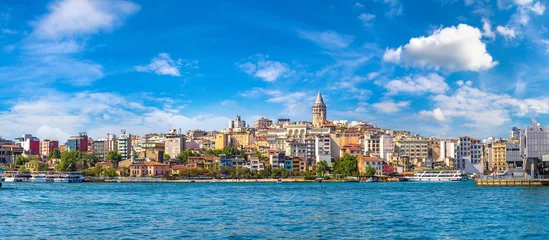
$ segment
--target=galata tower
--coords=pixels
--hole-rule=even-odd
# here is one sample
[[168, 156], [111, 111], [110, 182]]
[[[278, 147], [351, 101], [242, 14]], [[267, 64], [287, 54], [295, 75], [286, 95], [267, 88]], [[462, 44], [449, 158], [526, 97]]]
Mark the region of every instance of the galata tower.
[[321, 94], [319, 90], [315, 103], [312, 108], [313, 126], [316, 127], [322, 127], [326, 122], [326, 106], [324, 102]]

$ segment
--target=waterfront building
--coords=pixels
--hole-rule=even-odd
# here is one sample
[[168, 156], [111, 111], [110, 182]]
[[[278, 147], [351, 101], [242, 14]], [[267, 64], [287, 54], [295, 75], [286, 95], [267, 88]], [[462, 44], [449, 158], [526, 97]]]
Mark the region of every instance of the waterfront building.
[[341, 134], [339, 133], [331, 133], [330, 136], [330, 143], [331, 157], [334, 158], [339, 158], [341, 157], [340, 152], [341, 154]]
[[357, 161], [358, 159], [358, 167], [360, 174], [365, 174], [366, 170], [367, 167], [370, 166], [376, 169], [376, 175], [382, 175], [384, 170], [384, 160], [380, 158], [376, 157], [370, 157], [358, 156]]
[[299, 157], [307, 159], [314, 159], [315, 153], [315, 140], [311, 138], [312, 139], [296, 139], [287, 141], [285, 147], [285, 152], [286, 156], [297, 157]]
[[507, 142], [504, 141], [500, 139], [492, 144], [492, 161], [490, 164], [490, 170], [499, 172], [507, 170], [506, 155], [506, 148]]
[[351, 144], [355, 145], [356, 144], [360, 144], [361, 139], [362, 135], [358, 130], [357, 128], [348, 128], [350, 129], [345, 129], [340, 135], [340, 146], [343, 146]]
[[132, 152], [131, 138], [131, 134], [127, 134], [124, 128], [122, 131], [121, 129], [121, 135], [117, 140], [118, 152], [121, 156], [123, 161], [131, 158], [133, 150]]
[[513, 169], [511, 168], [516, 168], [520, 164], [522, 167], [522, 160], [520, 154], [520, 144], [511, 142], [507, 142], [509, 143], [506, 143], [506, 149], [505, 160], [508, 168]]
[[271, 164], [272, 169], [283, 169], [284, 167], [284, 155], [280, 156], [282, 155], [276, 150], [270, 150], [268, 151], [269, 161], [270, 166]]
[[163, 160], [170, 160], [168, 159], [164, 159], [164, 151], [153, 149], [148, 149], [146, 150], [142, 150], [141, 152], [137, 153], [136, 161], [151, 161], [158, 162], [162, 163], [166, 161]]
[[15, 138], [15, 145], [22, 147], [25, 154], [29, 154], [36, 155], [40, 154], [40, 141], [37, 137], [33, 137], [32, 134], [25, 134], [19, 138]]
[[6, 165], [14, 163], [17, 157], [22, 155], [24, 151], [22, 147], [18, 145], [12, 144], [7, 144], [5, 143], [0, 145], [0, 165]]
[[289, 157], [285, 157], [284, 162], [284, 167], [285, 171], [288, 171], [289, 172], [293, 170], [293, 159]]
[[188, 157], [188, 162], [187, 166], [192, 168], [211, 169], [219, 169], [221, 165], [220, 162], [220, 157], [212, 155], [205, 155], [201, 156], [196, 156]]
[[520, 128], [514, 127], [513, 127], [509, 134], [509, 142], [516, 143], [518, 144], [520, 142], [521, 130]]
[[273, 121], [267, 118], [263, 117], [261, 117], [261, 118], [255, 121], [254, 124], [254, 128], [259, 130], [260, 129], [267, 129], [271, 127], [273, 123]]
[[246, 126], [246, 122], [240, 119], [242, 118], [238, 115], [236, 115], [236, 116], [233, 120], [229, 120], [228, 127], [230, 129], [241, 128], [245, 128]]
[[116, 135], [114, 134], [109, 133], [108, 132], [107, 137], [104, 142], [105, 146], [104, 149], [105, 153], [108, 153], [110, 151], [118, 151], [118, 140]]
[[104, 161], [106, 157], [106, 153], [108, 153], [105, 151], [106, 143], [106, 139], [105, 139], [100, 138], [92, 142], [93, 155], [98, 158], [99, 161]]
[[320, 161], [319, 158], [321, 156], [327, 155], [331, 157], [331, 140], [330, 135], [316, 135], [314, 139], [315, 141], [315, 149], [314, 147], [315, 153], [314, 153], [317, 162]]
[[467, 136], [463, 136], [458, 139], [456, 147], [455, 168], [457, 170], [463, 170], [469, 173], [483, 173], [484, 171], [485, 164], [482, 162], [484, 154], [484, 146], [480, 140]]
[[429, 140], [426, 139], [418, 135], [414, 135], [412, 136], [400, 136], [394, 143], [395, 151], [399, 157], [407, 157], [414, 165], [419, 166], [421, 165], [424, 166], [428, 163], [428, 146]]
[[86, 132], [80, 132], [79, 135], [75, 136], [71, 136], [67, 141], [66, 145], [67, 151], [73, 151], [86, 152], [88, 151], [89, 141], [88, 137]]
[[343, 156], [346, 154], [348, 154], [354, 156], [358, 156], [362, 155], [362, 150], [359, 144], [346, 144], [348, 145], [344, 145], [341, 149], [341, 151], [340, 155]]
[[40, 152], [42, 156], [47, 156], [51, 153], [57, 148], [59, 147], [59, 142], [56, 140], [52, 140], [46, 139], [42, 141], [41, 145]]
[[543, 161], [543, 155], [549, 153], [549, 126], [543, 127], [532, 118], [532, 125], [527, 127], [522, 130], [520, 138], [520, 152], [523, 161], [521, 166], [516, 167], [523, 167], [528, 175], [529, 173], [531, 177], [537, 177], [539, 168], [549, 168], [549, 161]]
[[181, 134], [181, 132], [178, 133], [175, 129], [170, 129], [170, 130], [169, 134], [165, 136], [164, 141], [164, 149], [165, 149], [164, 153], [168, 154], [173, 159], [174, 159], [181, 153], [185, 150], [185, 145], [186, 141], [185, 139], [185, 135]]
[[369, 156], [380, 156], [381, 149], [380, 148], [381, 144], [380, 143], [380, 136], [381, 134], [377, 131], [366, 131], [364, 134], [364, 141], [363, 139], [364, 147], [364, 152]]
[[251, 155], [249, 161], [249, 169], [252, 171], [263, 171], [264, 169], [264, 165], [259, 159], [257, 155]]
[[324, 102], [321, 94], [319, 90], [315, 103], [313, 105], [312, 112], [313, 126], [316, 127], [321, 127], [326, 123], [326, 119], [327, 111], [326, 113], [327, 108]]
[[143, 177], [162, 177], [166, 176], [166, 171], [169, 170], [169, 166], [170, 165], [157, 162], [142, 162], [138, 163], [133, 163], [129, 165], [130, 173], [132, 176]]
[[390, 159], [392, 156], [394, 152], [394, 149], [393, 138], [391, 135], [387, 134], [383, 134], [380, 136], [379, 143], [379, 154], [380, 158], [385, 159]]
[[293, 157], [292, 160], [292, 172], [297, 173], [302, 173], [306, 171], [307, 169], [307, 160], [303, 158], [297, 157]]

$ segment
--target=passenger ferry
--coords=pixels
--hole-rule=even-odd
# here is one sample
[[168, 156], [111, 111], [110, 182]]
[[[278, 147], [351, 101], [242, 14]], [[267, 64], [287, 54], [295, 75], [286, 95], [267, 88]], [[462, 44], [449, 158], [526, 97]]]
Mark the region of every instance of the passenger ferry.
[[69, 172], [67, 173], [60, 173], [53, 181], [56, 183], [75, 183], [84, 182], [84, 178], [81, 172]]
[[34, 173], [30, 175], [32, 176], [30, 180], [30, 181], [34, 183], [46, 183], [47, 181], [47, 174], [43, 173]]
[[467, 180], [464, 172], [457, 170], [430, 170], [428, 171], [420, 171], [416, 172], [413, 176], [405, 177], [405, 179], [411, 182], [455, 182]]
[[22, 182], [26, 181], [26, 182], [30, 181], [31, 175], [29, 172], [21, 172], [13, 171], [9, 171], [5, 173], [5, 182]]

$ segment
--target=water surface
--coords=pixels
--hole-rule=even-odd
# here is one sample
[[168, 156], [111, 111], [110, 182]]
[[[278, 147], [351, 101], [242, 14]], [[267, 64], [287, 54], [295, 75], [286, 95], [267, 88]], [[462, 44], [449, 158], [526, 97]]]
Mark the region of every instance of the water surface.
[[470, 181], [461, 183], [226, 183], [84, 183], [66, 184], [44, 183], [4, 183], [4, 187], [0, 188], [0, 226], [2, 239], [54, 238], [81, 239], [228, 239], [288, 238], [297, 239], [363, 239], [368, 238], [413, 239], [515, 239], [520, 238], [549, 239], [549, 188], [520, 187], [512, 188], [480, 188]]

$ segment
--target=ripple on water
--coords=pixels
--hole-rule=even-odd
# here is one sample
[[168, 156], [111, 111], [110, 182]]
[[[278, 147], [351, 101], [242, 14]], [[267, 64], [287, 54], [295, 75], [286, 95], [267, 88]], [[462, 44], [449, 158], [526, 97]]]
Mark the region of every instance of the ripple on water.
[[549, 188], [478, 188], [471, 182], [459, 183], [315, 183], [307, 184], [293, 183], [277, 184], [243, 183], [225, 184], [197, 183], [193, 184], [171, 183], [156, 184], [144, 183], [113, 184], [105, 183], [57, 184], [6, 183], [0, 192], [2, 232], [12, 239], [38, 238], [117, 239], [153, 238], [168, 239], [178, 238], [193, 239], [215, 238], [224, 239], [290, 238], [295, 239], [313, 238], [318, 239], [344, 238], [349, 239], [379, 238], [408, 239], [462, 239], [466, 238], [515, 239], [520, 238], [547, 239], [546, 225], [549, 221], [548, 205]]

